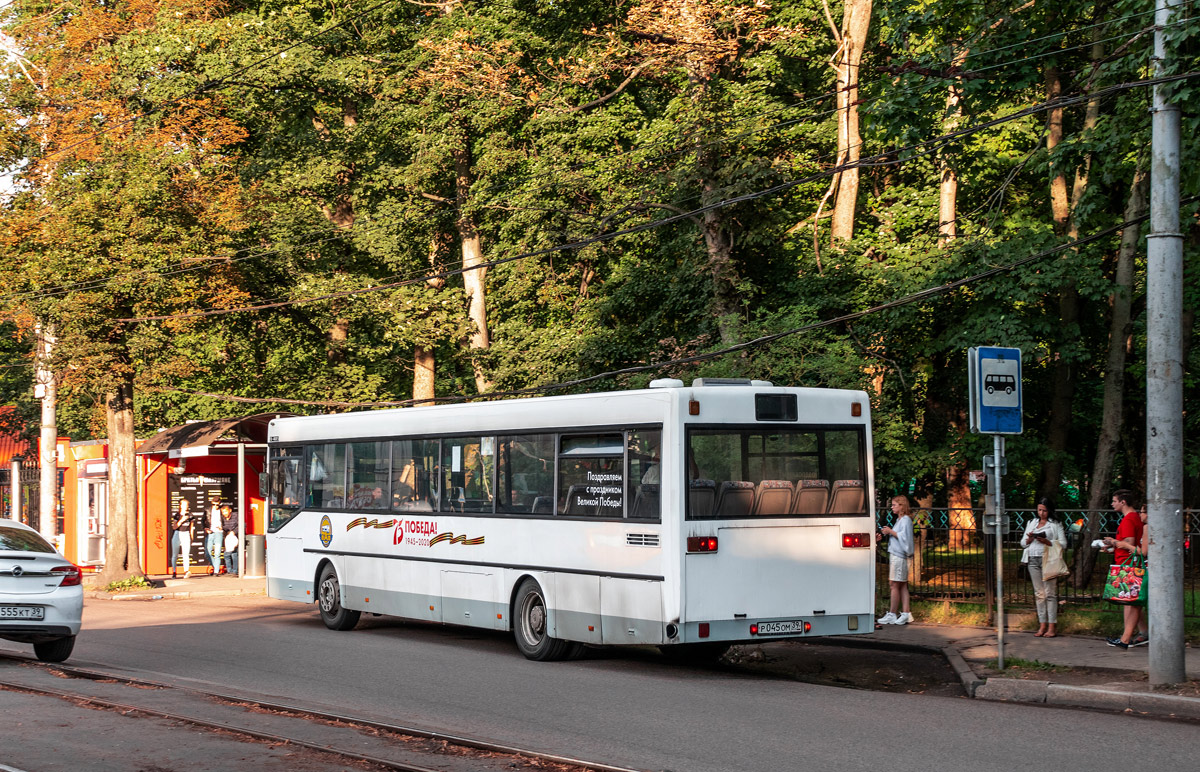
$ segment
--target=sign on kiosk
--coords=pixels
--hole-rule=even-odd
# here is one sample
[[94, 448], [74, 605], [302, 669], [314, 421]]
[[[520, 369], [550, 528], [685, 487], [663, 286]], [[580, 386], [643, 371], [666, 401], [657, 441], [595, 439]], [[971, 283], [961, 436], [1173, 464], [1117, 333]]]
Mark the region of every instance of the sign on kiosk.
[[985, 347], [968, 348], [969, 368], [970, 423], [971, 432], [987, 434], [1020, 434], [1023, 430], [1022, 420], [1021, 351], [1015, 348]]

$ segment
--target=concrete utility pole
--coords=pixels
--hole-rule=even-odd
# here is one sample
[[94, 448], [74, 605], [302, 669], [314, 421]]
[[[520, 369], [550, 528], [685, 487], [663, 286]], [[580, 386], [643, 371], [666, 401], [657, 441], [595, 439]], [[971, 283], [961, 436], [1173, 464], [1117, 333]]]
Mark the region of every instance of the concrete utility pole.
[[[1187, 680], [1183, 647], [1182, 464], [1183, 455], [1182, 336], [1183, 238], [1179, 230], [1180, 144], [1180, 110], [1166, 99], [1173, 84], [1157, 84], [1153, 93], [1150, 228], [1148, 239], [1147, 295], [1147, 509], [1150, 637], [1149, 678], [1151, 684], [1179, 683]], [[1165, 31], [1182, 0], [1156, 0], [1154, 51], [1154, 76], [1165, 75], [1165, 62], [1168, 55]]]
[[54, 374], [49, 365], [55, 342], [53, 327], [38, 323], [36, 330], [36, 352], [35, 397], [41, 400], [39, 503], [39, 533], [53, 544], [56, 534], [57, 495], [58, 491], [57, 457], [56, 396], [56, 384]]

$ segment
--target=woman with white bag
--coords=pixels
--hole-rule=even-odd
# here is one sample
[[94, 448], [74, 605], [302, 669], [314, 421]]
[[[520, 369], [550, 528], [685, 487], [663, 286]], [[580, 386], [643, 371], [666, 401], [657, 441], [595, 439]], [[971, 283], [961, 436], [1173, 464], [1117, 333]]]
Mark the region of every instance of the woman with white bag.
[[1054, 518], [1055, 506], [1049, 498], [1041, 498], [1037, 505], [1037, 518], [1029, 521], [1026, 525], [1023, 541], [1025, 547], [1020, 561], [1027, 565], [1034, 589], [1039, 626], [1036, 637], [1056, 638], [1057, 606], [1057, 582], [1059, 577], [1067, 574], [1063, 553], [1066, 547], [1065, 531], [1060, 523]]

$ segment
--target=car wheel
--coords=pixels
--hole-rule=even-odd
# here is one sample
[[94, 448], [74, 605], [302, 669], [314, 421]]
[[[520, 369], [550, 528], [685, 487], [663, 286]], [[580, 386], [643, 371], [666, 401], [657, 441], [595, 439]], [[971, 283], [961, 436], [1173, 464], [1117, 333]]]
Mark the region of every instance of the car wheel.
[[527, 579], [520, 585], [515, 599], [514, 636], [518, 648], [526, 658], [536, 661], [551, 661], [563, 659], [576, 652], [578, 647], [574, 646], [571, 642], [551, 637], [548, 633], [548, 611], [542, 590], [535, 580]]
[[341, 604], [340, 586], [336, 571], [332, 565], [326, 565], [320, 576], [317, 593], [320, 616], [327, 628], [338, 631], [347, 631], [356, 626], [360, 617], [360, 612], [344, 608]]
[[34, 651], [37, 658], [44, 662], [62, 662], [69, 658], [73, 650], [76, 638], [74, 635], [49, 641], [34, 644]]

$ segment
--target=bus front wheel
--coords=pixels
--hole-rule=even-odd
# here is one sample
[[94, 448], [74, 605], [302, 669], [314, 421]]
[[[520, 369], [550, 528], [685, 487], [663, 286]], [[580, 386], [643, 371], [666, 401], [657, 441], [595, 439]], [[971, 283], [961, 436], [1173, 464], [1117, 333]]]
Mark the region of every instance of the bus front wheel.
[[548, 612], [542, 588], [533, 580], [527, 579], [520, 585], [515, 599], [514, 638], [519, 649], [526, 658], [536, 661], [551, 661], [563, 659], [578, 649], [571, 642], [550, 637], [548, 633]]
[[326, 627], [332, 630], [345, 631], [352, 629], [360, 619], [360, 612], [344, 608], [341, 604], [340, 587], [336, 571], [332, 565], [326, 565], [322, 571], [318, 585], [318, 605], [321, 618]]

